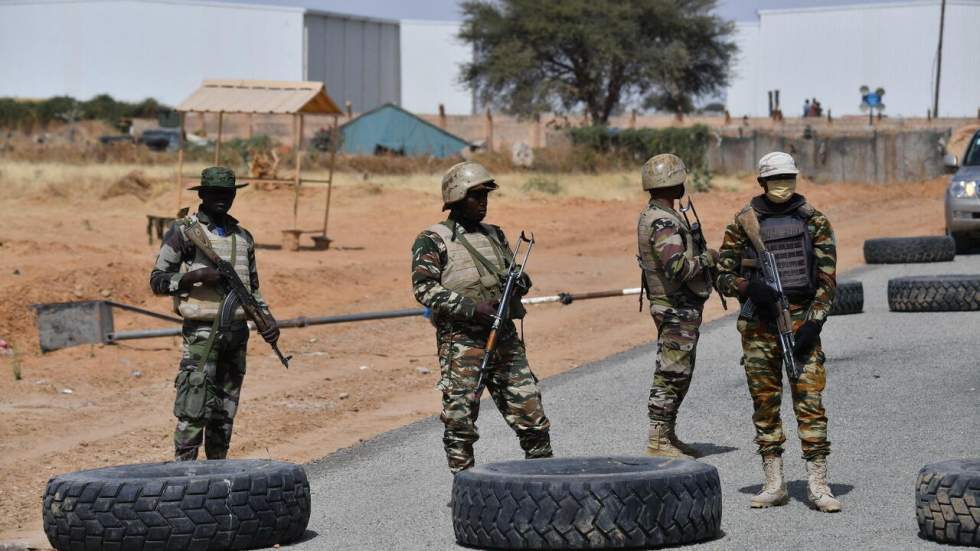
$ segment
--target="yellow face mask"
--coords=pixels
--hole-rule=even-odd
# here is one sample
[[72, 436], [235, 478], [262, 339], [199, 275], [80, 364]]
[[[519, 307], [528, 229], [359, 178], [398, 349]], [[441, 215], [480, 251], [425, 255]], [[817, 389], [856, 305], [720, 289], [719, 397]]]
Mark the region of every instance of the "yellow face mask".
[[796, 179], [791, 180], [787, 179], [785, 180], [777, 180], [771, 181], [766, 184], [766, 197], [771, 201], [775, 203], [784, 203], [790, 199], [795, 192], [796, 186]]

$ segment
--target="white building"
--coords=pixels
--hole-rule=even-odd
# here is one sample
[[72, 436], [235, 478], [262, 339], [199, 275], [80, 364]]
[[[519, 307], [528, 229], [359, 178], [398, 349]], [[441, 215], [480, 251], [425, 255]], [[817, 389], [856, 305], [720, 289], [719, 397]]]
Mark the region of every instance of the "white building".
[[0, 0], [0, 96], [38, 98], [67, 94], [83, 100], [104, 92], [118, 99], [134, 101], [152, 97], [174, 106], [207, 79], [312, 80], [324, 82], [330, 95], [341, 105], [350, 100], [355, 111], [365, 111], [387, 102], [401, 103], [400, 29], [398, 21], [348, 16], [309, 9], [185, 0]]
[[[768, 116], [768, 90], [780, 90], [780, 106], [785, 116], [801, 116], [805, 99], [815, 97], [835, 115], [861, 114], [859, 87], [884, 88], [885, 115], [924, 117], [933, 104], [940, 16], [940, 0], [919, 0], [877, 4], [758, 11], [758, 22], [736, 24], [736, 41], [740, 50], [734, 70], [735, 75], [727, 92], [727, 107], [732, 116]], [[980, 52], [980, 0], [947, 0], [946, 7], [939, 103], [939, 116], [975, 116], [980, 108], [980, 63], [975, 56]]]

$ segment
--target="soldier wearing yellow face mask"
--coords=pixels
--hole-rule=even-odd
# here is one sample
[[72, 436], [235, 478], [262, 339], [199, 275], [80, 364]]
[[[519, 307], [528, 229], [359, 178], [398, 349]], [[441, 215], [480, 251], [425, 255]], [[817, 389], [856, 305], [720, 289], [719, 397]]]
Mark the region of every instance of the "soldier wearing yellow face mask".
[[760, 158], [758, 180], [764, 191], [741, 210], [727, 229], [719, 254], [717, 286], [723, 294], [738, 298], [743, 305], [750, 300], [754, 308], [743, 308], [737, 324], [742, 340], [742, 361], [754, 407], [755, 441], [763, 461], [765, 482], [760, 493], [751, 498], [751, 507], [759, 508], [784, 505], [789, 498], [783, 476], [782, 452], [785, 439], [779, 415], [782, 392], [782, 356], [775, 320], [777, 293], [760, 278], [754, 240], [774, 255], [791, 314], [795, 340], [793, 355], [804, 371], [798, 380], [788, 379], [808, 477], [808, 496], [811, 507], [824, 512], [841, 511], [841, 504], [831, 492], [827, 478], [827, 457], [831, 450], [827, 432], [827, 417], [821, 398], [826, 382], [820, 333], [829, 313], [836, 291], [836, 244], [830, 221], [796, 192], [798, 170], [792, 155], [775, 151]]

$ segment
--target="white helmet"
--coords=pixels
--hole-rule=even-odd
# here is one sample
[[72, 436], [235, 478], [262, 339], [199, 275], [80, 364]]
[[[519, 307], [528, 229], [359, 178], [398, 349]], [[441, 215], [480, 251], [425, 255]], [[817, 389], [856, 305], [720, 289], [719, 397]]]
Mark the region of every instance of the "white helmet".
[[779, 175], [798, 175], [799, 171], [792, 156], [783, 152], [772, 152], [765, 155], [759, 160], [758, 167], [758, 178], [767, 178]]

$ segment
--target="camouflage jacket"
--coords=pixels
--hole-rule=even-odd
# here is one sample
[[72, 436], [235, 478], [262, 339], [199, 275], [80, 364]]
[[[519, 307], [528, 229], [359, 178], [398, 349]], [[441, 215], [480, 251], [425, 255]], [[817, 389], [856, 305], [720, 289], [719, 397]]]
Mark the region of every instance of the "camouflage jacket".
[[658, 209], [665, 212], [669, 216], [659, 216], [652, 222], [652, 231], [649, 239], [653, 254], [667, 279], [677, 283], [687, 283], [703, 277], [704, 270], [713, 266], [713, 258], [707, 251], [687, 250], [694, 246], [690, 238], [690, 229], [675, 209], [665, 207], [652, 201], [647, 209]]
[[[195, 256], [195, 245], [180, 232], [176, 223], [166, 232], [157, 258], [149, 278], [150, 286], [155, 295], [176, 295], [182, 293], [178, 286], [184, 273], [181, 267], [192, 262]], [[253, 295], [263, 307], [267, 307], [259, 291], [259, 282], [255, 258], [254, 239], [250, 233], [238, 224], [238, 220], [227, 214], [228, 227], [222, 228], [227, 234], [238, 232], [238, 236], [247, 240], [249, 278]], [[199, 211], [196, 215], [197, 219], [212, 232], [219, 228], [206, 213]]]
[[[805, 221], [812, 240], [816, 273], [816, 289], [814, 297], [810, 300], [790, 300], [790, 311], [796, 315], [803, 315], [804, 319], [824, 323], [830, 311], [836, 292], [836, 240], [830, 221], [820, 212], [813, 208], [813, 214]], [[737, 219], [727, 226], [723, 243], [719, 251], [718, 273], [717, 284], [720, 291], [727, 296], [738, 297], [738, 285], [743, 279], [740, 270], [743, 253], [752, 244]], [[795, 195], [791, 202], [802, 204], [806, 201], [801, 195]], [[740, 302], [745, 300], [739, 296]]]
[[[442, 285], [442, 275], [444, 266], [448, 263], [446, 246], [441, 237], [430, 230], [424, 230], [417, 236], [412, 246], [412, 277], [413, 293], [418, 302], [432, 310], [432, 319], [438, 323], [450, 322], [459, 329], [475, 335], [486, 334], [488, 327], [473, 321], [477, 305], [476, 301], [451, 290]], [[491, 225], [498, 241], [505, 249], [510, 250], [510, 246], [503, 231], [499, 227]], [[503, 328], [505, 333], [513, 329], [513, 322], [509, 320], [504, 323]]]

